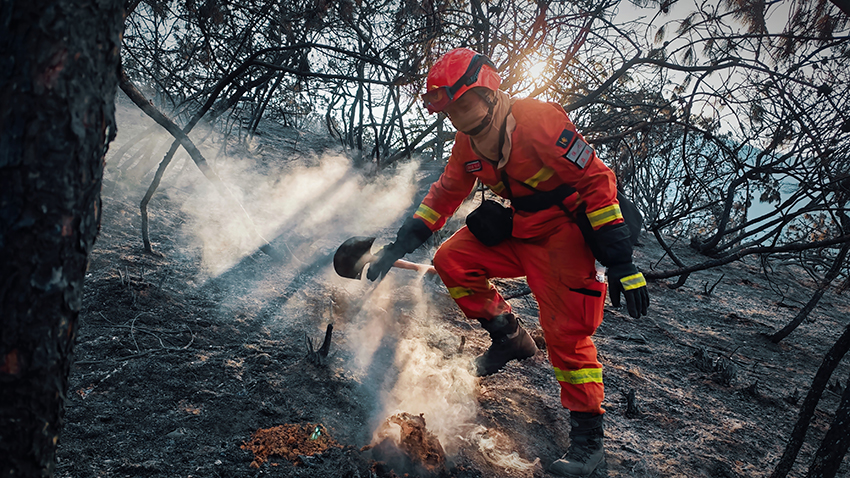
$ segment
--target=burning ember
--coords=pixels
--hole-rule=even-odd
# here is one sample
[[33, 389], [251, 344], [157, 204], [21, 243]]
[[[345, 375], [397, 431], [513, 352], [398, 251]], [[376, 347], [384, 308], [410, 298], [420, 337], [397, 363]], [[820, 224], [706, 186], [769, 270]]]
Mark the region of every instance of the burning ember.
[[445, 453], [437, 437], [428, 431], [422, 415], [417, 416], [404, 412], [388, 417], [375, 433], [376, 445], [366, 445], [361, 451], [371, 450], [373, 456], [376, 461], [383, 462], [397, 473], [409, 473], [415, 476], [422, 476], [435, 475], [443, 471], [445, 466]]
[[253, 434], [251, 439], [243, 444], [241, 448], [253, 452], [255, 457], [250, 466], [258, 469], [271, 455], [281, 456], [294, 463], [301, 456], [311, 456], [322, 453], [331, 447], [340, 446], [328, 435], [323, 425], [309, 424], [287, 424], [265, 429], [259, 429]]

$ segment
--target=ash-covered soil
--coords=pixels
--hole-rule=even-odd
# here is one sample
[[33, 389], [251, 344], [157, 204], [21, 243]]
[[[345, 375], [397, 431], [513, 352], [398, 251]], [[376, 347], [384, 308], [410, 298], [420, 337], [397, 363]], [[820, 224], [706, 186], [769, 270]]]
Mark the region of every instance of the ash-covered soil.
[[[314, 133], [278, 129], [246, 144], [237, 159], [213, 142], [208, 156], [264, 234], [286, 256], [282, 262], [261, 253], [233, 203], [219, 201], [192, 164], [177, 162], [151, 204], [151, 236], [158, 256], [143, 252], [138, 204], [151, 178], [129, 164], [133, 151], [110, 164], [104, 193], [102, 230], [91, 259], [57, 468], [58, 477], [331, 477], [414, 476], [432, 468], [389, 461], [380, 440], [392, 435], [392, 417], [402, 413], [423, 417], [429, 434], [438, 438], [445, 458], [435, 476], [474, 477], [546, 477], [546, 469], [568, 446], [568, 413], [560, 407], [557, 384], [544, 352], [488, 378], [471, 377], [470, 362], [489, 342], [476, 322], [465, 321], [442, 285], [398, 269], [379, 285], [336, 277], [330, 264], [333, 251], [347, 236], [378, 234], [377, 246], [392, 239], [399, 217], [424, 194], [438, 167], [400, 168], [406, 190], [392, 202], [399, 180], [388, 186], [327, 160], [332, 148], [313, 154]], [[778, 346], [762, 337], [787, 323], [811, 295], [813, 282], [802, 270], [779, 267], [765, 274], [754, 259], [691, 275], [684, 287], [671, 289], [672, 281], [650, 283], [652, 302], [649, 317], [636, 320], [609, 306], [595, 338], [605, 371], [607, 468], [596, 477], [767, 477], [782, 453], [806, 391], [823, 356], [843, 330], [850, 312], [848, 297], [829, 291], [809, 320]], [[839, 402], [833, 391], [824, 394], [792, 476], [803, 476]], [[636, 252], [636, 263], [645, 270], [673, 267], [649, 235]], [[532, 335], [541, 336], [533, 297], [520, 295], [510, 301]], [[317, 350], [329, 323], [334, 325], [328, 358], [308, 357], [308, 340]], [[506, 294], [523, 289], [520, 279], [493, 281]], [[135, 124], [123, 131], [112, 152], [144, 125]], [[690, 264], [703, 259], [682, 246], [675, 248]], [[426, 263], [436, 243], [411, 258]], [[832, 379], [846, 379], [850, 366], [844, 362]], [[320, 182], [314, 175], [333, 176], [339, 167], [346, 169], [330, 182]], [[627, 406], [630, 393], [638, 410]]]

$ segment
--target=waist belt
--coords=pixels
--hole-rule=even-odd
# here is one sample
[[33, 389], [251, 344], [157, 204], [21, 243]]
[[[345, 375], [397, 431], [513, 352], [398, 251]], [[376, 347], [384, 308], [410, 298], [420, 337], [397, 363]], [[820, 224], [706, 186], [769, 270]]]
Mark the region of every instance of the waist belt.
[[517, 211], [532, 212], [538, 212], [560, 204], [568, 197], [577, 191], [571, 186], [563, 183], [562, 185], [550, 191], [538, 191], [529, 196], [511, 198], [511, 204]]

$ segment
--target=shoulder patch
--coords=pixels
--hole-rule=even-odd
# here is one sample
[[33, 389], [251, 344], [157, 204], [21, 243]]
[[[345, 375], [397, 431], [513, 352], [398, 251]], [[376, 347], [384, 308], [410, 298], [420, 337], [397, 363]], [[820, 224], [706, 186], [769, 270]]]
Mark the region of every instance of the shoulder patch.
[[572, 162], [581, 169], [582, 169], [586, 166], [593, 154], [593, 148], [582, 140], [581, 139], [577, 139], [571, 148], [564, 156], [567, 159]]
[[560, 135], [558, 140], [555, 145], [562, 148], [567, 148], [572, 140], [575, 134], [574, 132], [566, 128]]
[[471, 173], [479, 171], [481, 171], [483, 168], [481, 160], [473, 160], [475, 161], [470, 161], [465, 163], [465, 169], [467, 173]]

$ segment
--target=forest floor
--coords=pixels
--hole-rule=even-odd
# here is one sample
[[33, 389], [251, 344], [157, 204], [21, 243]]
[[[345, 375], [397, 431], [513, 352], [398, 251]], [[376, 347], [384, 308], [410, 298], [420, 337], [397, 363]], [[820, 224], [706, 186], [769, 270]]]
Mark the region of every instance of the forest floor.
[[[478, 324], [464, 319], [442, 285], [405, 270], [395, 270], [380, 284], [341, 278], [332, 272], [331, 257], [342, 240], [353, 235], [379, 235], [376, 247], [390, 240], [402, 214], [422, 196], [440, 168], [401, 166], [396, 180], [385, 184], [356, 172], [340, 152], [314, 130], [271, 128], [239, 147], [211, 143], [207, 155], [270, 242], [287, 255], [281, 263], [256, 250], [258, 244], [232, 202], [222, 200], [190, 163], [177, 161], [151, 203], [151, 235], [157, 256], [143, 252], [138, 205], [167, 141], [159, 141], [149, 157], [141, 150], [108, 160], [101, 233], [91, 257], [56, 475], [63, 478], [138, 476], [167, 477], [370, 477], [374, 476], [547, 477], [546, 469], [568, 446], [568, 413], [560, 405], [558, 385], [544, 352], [484, 379], [471, 376], [471, 360], [489, 344]], [[636, 320], [607, 304], [604, 321], [594, 337], [604, 367], [607, 465], [595, 477], [758, 477], [770, 474], [783, 450], [816, 370], [850, 318], [850, 298], [830, 290], [807, 322], [778, 345], [763, 337], [785, 325], [811, 296], [813, 283], [803, 270], [777, 265], [766, 275], [756, 260], [748, 259], [694, 275], [679, 289], [666, 280], [649, 283], [652, 302], [649, 316]], [[834, 388], [822, 398], [791, 476], [802, 477], [840, 401]], [[652, 237], [644, 236], [634, 260], [644, 270], [673, 268]], [[543, 344], [534, 297], [521, 295], [510, 301], [526, 327]], [[120, 110], [122, 128], [112, 152], [145, 126], [137, 112]], [[403, 431], [426, 439], [403, 442], [421, 459], [399, 457], [391, 444]], [[329, 357], [308, 356], [308, 338], [316, 349], [333, 323]], [[522, 289], [523, 279], [493, 281], [506, 294]], [[704, 259], [678, 243], [674, 249], [688, 265]], [[442, 235], [412, 257], [427, 263]], [[633, 392], [639, 412], [627, 414], [627, 395]], [[848, 377], [850, 367], [845, 360], [832, 379]]]

